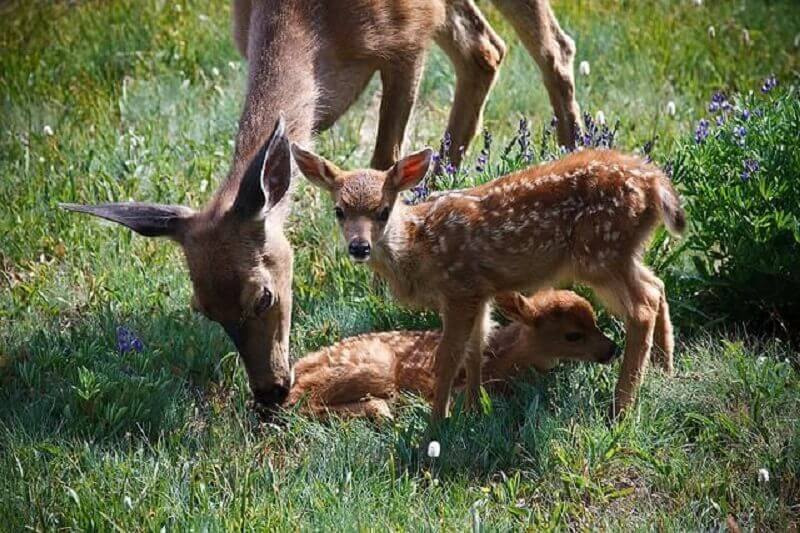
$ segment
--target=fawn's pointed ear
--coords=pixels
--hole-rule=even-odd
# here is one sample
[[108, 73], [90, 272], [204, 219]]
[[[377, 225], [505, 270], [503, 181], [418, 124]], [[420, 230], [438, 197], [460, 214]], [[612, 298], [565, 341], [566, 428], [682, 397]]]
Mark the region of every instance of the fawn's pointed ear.
[[245, 218], [253, 218], [262, 217], [285, 197], [291, 182], [291, 161], [289, 141], [286, 136], [284, 119], [281, 117], [277, 122], [272, 133], [267, 141], [252, 159], [242, 178], [232, 211]]
[[85, 213], [121, 224], [146, 237], [165, 236], [180, 242], [187, 222], [194, 214], [194, 210], [182, 206], [129, 202], [127, 203], [108, 203], [93, 205], [69, 204], [58, 204], [61, 208], [71, 211]]
[[433, 151], [430, 147], [423, 150], [409, 155], [398, 161], [387, 171], [388, 181], [396, 191], [400, 191], [409, 189], [417, 185], [426, 175], [433, 157]]
[[292, 146], [292, 153], [300, 171], [312, 184], [331, 192], [335, 187], [337, 178], [342, 171], [336, 165], [322, 157], [293, 143]]
[[525, 296], [518, 292], [505, 292], [495, 295], [495, 301], [496, 307], [507, 319], [526, 324], [533, 324], [536, 318], [536, 313]]

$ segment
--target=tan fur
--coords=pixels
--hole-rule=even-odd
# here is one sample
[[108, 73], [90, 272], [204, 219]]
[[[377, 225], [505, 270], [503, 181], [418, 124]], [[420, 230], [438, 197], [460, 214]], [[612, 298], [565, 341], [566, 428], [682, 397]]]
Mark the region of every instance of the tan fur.
[[[301, 358], [295, 365], [295, 381], [287, 400], [287, 405], [302, 404], [305, 411], [318, 416], [334, 413], [340, 416], [365, 416], [377, 419], [391, 417], [390, 406], [400, 391], [417, 393], [430, 400], [434, 397], [435, 379], [433, 372], [433, 355], [442, 337], [441, 332], [395, 331], [366, 334], [347, 339]], [[541, 372], [551, 369], [562, 359], [604, 363], [612, 362], [617, 346], [598, 329], [592, 308], [586, 300], [572, 292], [545, 290], [528, 299], [516, 293], [501, 295], [498, 299], [499, 309], [514, 322], [492, 332], [482, 358], [484, 385], [492, 390], [502, 390], [509, 381], [525, 375], [531, 369]], [[456, 386], [465, 386], [466, 374], [462, 372], [456, 377]], [[581, 336], [578, 340], [566, 340], [566, 334]]]
[[[345, 241], [370, 248], [369, 265], [388, 281], [395, 296], [407, 304], [436, 309], [442, 316], [445, 331], [435, 358], [438, 384], [433, 413], [435, 418], [446, 416], [453, 378], [466, 357], [468, 374], [481, 372], [474, 360], [486, 335], [487, 302], [498, 292], [515, 291], [529, 292], [563, 282], [580, 281], [593, 287], [609, 308], [626, 320], [629, 335], [614, 407], [615, 412], [629, 407], [641, 382], [655, 334], [664, 368], [672, 367], [672, 335], [663, 283], [640, 261], [645, 243], [658, 223], [666, 218], [668, 228], [682, 229], [686, 222], [677, 196], [664, 172], [640, 159], [613, 151], [586, 150], [568, 155], [561, 160], [507, 175], [481, 186], [447, 194], [411, 207], [397, 200], [400, 191], [414, 186], [424, 175], [431, 157], [430, 149], [410, 155], [386, 172], [362, 170], [344, 172], [309, 152], [292, 147], [301, 171], [329, 191], [340, 215]], [[478, 376], [469, 377], [468, 400], [475, 398]], [[388, 222], [380, 219], [390, 208]]]

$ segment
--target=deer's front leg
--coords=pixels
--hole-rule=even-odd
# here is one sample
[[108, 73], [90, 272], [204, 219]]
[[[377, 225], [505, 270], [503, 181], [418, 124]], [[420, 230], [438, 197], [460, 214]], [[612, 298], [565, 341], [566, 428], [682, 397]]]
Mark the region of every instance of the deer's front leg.
[[389, 168], [398, 160], [400, 156], [406, 128], [416, 97], [424, 65], [425, 57], [423, 52], [414, 57], [397, 65], [390, 65], [381, 70], [381, 76], [383, 92], [381, 102], [379, 124], [376, 144], [371, 163], [372, 168], [384, 170]]
[[456, 85], [454, 99], [449, 118], [447, 130], [451, 136], [451, 147], [448, 155], [453, 164], [460, 165], [462, 155], [474, 136], [481, 122], [485, 101], [494, 82], [502, 60], [506, 52], [506, 45], [490, 26], [481, 13], [471, 0], [456, 0], [448, 4], [445, 26], [436, 37], [436, 41], [452, 62], [456, 73]]
[[484, 302], [479, 308], [467, 346], [466, 377], [465, 406], [468, 409], [475, 409], [478, 402], [479, 393], [482, 382], [482, 363], [483, 353], [486, 347], [487, 339], [491, 325], [491, 317], [488, 302]]
[[459, 306], [447, 306], [442, 313], [443, 325], [443, 335], [434, 357], [434, 365], [435, 387], [432, 414], [432, 422], [437, 422], [448, 416], [449, 403], [454, 379], [463, 362], [468, 342], [478, 315], [477, 305], [461, 305]]

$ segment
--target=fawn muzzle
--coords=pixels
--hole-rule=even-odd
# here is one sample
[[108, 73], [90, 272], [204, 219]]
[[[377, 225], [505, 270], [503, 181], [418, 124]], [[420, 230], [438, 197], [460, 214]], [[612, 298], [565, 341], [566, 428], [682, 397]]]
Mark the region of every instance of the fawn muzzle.
[[361, 238], [356, 238], [351, 240], [348, 246], [348, 252], [352, 259], [358, 262], [362, 262], [369, 259], [371, 251], [371, 247], [369, 242]]

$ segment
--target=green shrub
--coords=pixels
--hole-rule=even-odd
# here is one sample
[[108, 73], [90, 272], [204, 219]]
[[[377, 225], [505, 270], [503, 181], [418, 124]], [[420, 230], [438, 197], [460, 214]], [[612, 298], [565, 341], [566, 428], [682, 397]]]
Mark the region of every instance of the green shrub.
[[685, 242], [698, 274], [684, 289], [691, 290], [690, 304], [703, 310], [718, 320], [734, 320], [796, 332], [800, 318], [800, 103], [797, 88], [776, 88], [777, 82], [771, 76], [758, 92], [729, 99], [722, 93], [715, 94], [708, 108], [710, 116], [699, 122], [693, 136], [679, 144], [673, 157], [672, 177], [683, 193], [692, 228]]

